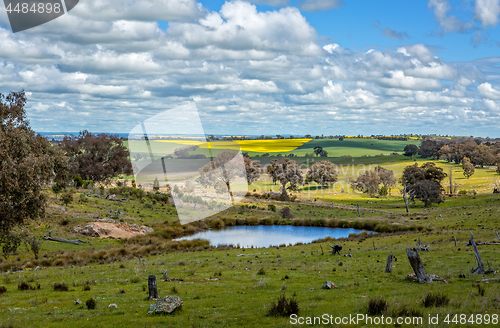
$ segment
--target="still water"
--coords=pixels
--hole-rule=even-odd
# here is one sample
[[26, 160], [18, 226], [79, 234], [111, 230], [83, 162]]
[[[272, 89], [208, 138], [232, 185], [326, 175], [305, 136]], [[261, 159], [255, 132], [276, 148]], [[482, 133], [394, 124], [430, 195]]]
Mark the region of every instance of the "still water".
[[282, 225], [278, 226], [240, 226], [230, 227], [220, 230], [212, 230], [200, 232], [193, 235], [177, 239], [178, 240], [207, 239], [212, 246], [223, 245], [239, 245], [246, 248], [252, 247], [264, 247], [294, 244], [299, 242], [304, 243], [309, 243], [315, 240], [329, 236], [333, 238], [342, 238], [347, 237], [352, 233], [358, 234], [364, 231], [351, 228], [335, 228], [313, 227], [308, 227]]

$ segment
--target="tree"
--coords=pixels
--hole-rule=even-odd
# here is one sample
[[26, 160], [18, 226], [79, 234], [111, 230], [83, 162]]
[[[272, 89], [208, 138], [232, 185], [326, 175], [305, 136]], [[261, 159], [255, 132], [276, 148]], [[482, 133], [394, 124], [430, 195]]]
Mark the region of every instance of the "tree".
[[321, 185], [321, 189], [323, 189], [325, 185], [329, 185], [333, 184], [337, 181], [338, 173], [335, 164], [328, 161], [319, 161], [321, 162], [314, 163], [309, 169], [306, 175], [305, 183], [309, 183], [313, 181]]
[[499, 174], [500, 174], [500, 161], [499, 163], [498, 161], [497, 166], [496, 172]]
[[261, 168], [261, 164], [253, 161], [250, 157], [246, 156], [244, 158], [245, 168], [247, 180], [248, 185], [249, 185], [255, 181], [260, 177]]
[[132, 174], [132, 166], [128, 156], [130, 155], [119, 136], [104, 134], [95, 135], [87, 131], [83, 131], [76, 137], [65, 137], [61, 145], [62, 150], [68, 158], [71, 168], [70, 172], [72, 176], [80, 175], [85, 180], [91, 180], [95, 182], [101, 182], [111, 178], [120, 174]]
[[365, 193], [370, 193], [368, 194], [373, 195], [379, 190], [380, 178], [376, 171], [367, 170], [359, 175], [358, 178], [351, 183], [352, 188], [361, 191]]
[[404, 151], [404, 156], [410, 157], [411, 158], [416, 154], [418, 153], [419, 148], [415, 145], [410, 144], [410, 145], [405, 146]]
[[61, 188], [60, 184], [57, 183], [53, 183], [51, 187], [51, 189], [54, 193], [56, 196], [56, 201], [57, 199], [57, 194], [61, 192], [62, 188]]
[[275, 185], [278, 179], [277, 174], [278, 160], [272, 160], [270, 164], [266, 166], [266, 172], [269, 174], [273, 181], [274, 186]]
[[160, 187], [160, 185], [157, 177], [156, 177], [153, 183], [153, 190], [158, 191], [159, 191]]
[[0, 93], [0, 243], [5, 254], [15, 250], [19, 244], [14, 240], [21, 240], [20, 235], [13, 230], [22, 226], [29, 220], [43, 218], [45, 214], [46, 197], [42, 190], [50, 183], [65, 183], [68, 178], [67, 172], [68, 168], [68, 163], [59, 148], [40, 135], [36, 135], [31, 129], [26, 117], [25, 106], [27, 99], [25, 93], [21, 92], [13, 92], [6, 96]]
[[227, 192], [230, 199], [234, 204], [234, 200], [231, 188], [231, 183], [236, 178], [245, 174], [244, 169], [239, 161], [232, 160], [237, 156], [238, 153], [229, 151], [225, 151], [216, 156], [215, 160], [208, 163], [199, 170], [200, 176], [197, 181], [207, 186], [212, 185], [217, 191], [221, 191], [221, 186], [225, 186], [225, 192]]
[[285, 201], [290, 199], [287, 193], [287, 189], [286, 185], [289, 184], [291, 185], [287, 188], [292, 190], [296, 190], [299, 184], [303, 184], [303, 177], [300, 168], [295, 161], [288, 158], [282, 158], [278, 163], [278, 159], [272, 159], [271, 164], [274, 168], [273, 174], [276, 176], [277, 180], [281, 181], [282, 187], [281, 200]]
[[463, 172], [464, 176], [468, 179], [475, 173], [475, 168], [473, 164], [471, 163], [469, 158], [465, 157], [463, 159], [463, 163], [462, 168], [463, 166]]
[[430, 158], [437, 159], [439, 156], [439, 151], [444, 145], [445, 144], [441, 141], [430, 140], [426, 140], [421, 143], [420, 148], [418, 153], [423, 158]]
[[400, 181], [404, 188], [404, 197], [409, 196], [409, 200], [420, 199], [426, 207], [434, 203], [440, 203], [444, 201], [442, 195], [444, 189], [441, 185], [441, 183], [447, 175], [442, 168], [438, 167], [432, 162], [427, 162], [420, 167], [416, 164], [405, 167]]
[[[378, 192], [382, 196], [387, 195], [389, 190], [394, 187], [396, 183], [396, 179], [392, 170], [386, 169], [380, 166], [377, 166], [374, 171], [370, 170], [366, 170], [365, 172], [358, 176], [358, 178], [351, 183], [352, 188], [373, 195]], [[383, 184], [383, 188], [378, 188], [381, 183]]]
[[[317, 146], [315, 147], [314, 148], [314, 154], [317, 156], [321, 156], [322, 152], [323, 152], [323, 148], [321, 146]], [[323, 157], [325, 157], [324, 155]]]

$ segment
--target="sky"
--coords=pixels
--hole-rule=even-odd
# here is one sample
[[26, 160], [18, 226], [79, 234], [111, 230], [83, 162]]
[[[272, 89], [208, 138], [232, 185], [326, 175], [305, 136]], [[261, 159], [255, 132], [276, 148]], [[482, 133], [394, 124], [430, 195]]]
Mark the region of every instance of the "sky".
[[53, 21], [28, 30], [12, 33], [4, 6], [0, 10], [0, 93], [25, 90], [28, 97], [27, 112], [32, 127], [36, 132], [79, 131], [127, 133], [143, 121], [176, 107], [195, 103], [206, 134], [242, 135], [309, 134], [315, 135], [430, 134], [500, 137], [500, 0], [430, 0], [426, 1], [318, 0], [199, 1], [194, 0], [81, 0], [74, 9]]

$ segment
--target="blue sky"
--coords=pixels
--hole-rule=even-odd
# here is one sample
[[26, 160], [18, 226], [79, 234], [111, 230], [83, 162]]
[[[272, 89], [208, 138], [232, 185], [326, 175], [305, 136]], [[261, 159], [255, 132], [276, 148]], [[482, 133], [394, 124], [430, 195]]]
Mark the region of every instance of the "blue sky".
[[101, 131], [126, 133], [142, 121], [175, 107], [195, 102], [206, 133], [227, 134], [376, 134], [427, 133], [500, 137], [500, 35], [499, 28], [500, 0], [439, 0], [417, 1], [311, 0], [206, 1], [202, 0], [82, 0], [71, 12], [49, 23], [18, 33], [12, 33], [5, 11], [0, 11], [0, 93], [24, 89], [29, 96], [28, 113], [32, 127], [38, 131]]

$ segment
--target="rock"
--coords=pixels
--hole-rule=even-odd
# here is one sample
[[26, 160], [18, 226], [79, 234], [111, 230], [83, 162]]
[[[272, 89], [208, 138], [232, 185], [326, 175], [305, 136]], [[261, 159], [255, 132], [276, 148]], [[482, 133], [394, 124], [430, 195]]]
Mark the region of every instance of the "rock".
[[164, 275], [163, 273], [162, 279], [164, 280], [168, 278], [168, 272], [167, 274], [168, 270], [165, 270]]
[[109, 303], [108, 308], [118, 308], [117, 304], [113, 303], [111, 304], [110, 305]]
[[322, 286], [323, 289], [330, 289], [338, 287], [332, 282], [327, 280]]
[[154, 232], [154, 229], [146, 226], [140, 226], [141, 232], [144, 234], [146, 234]]
[[81, 304], [82, 302], [78, 299], [76, 300], [75, 300], [74, 304], [77, 305]]
[[150, 305], [148, 309], [148, 314], [169, 314], [176, 310], [177, 309], [182, 307], [183, 303], [182, 299], [180, 297], [176, 296], [166, 296], [155, 303]]
[[91, 226], [93, 225], [88, 224], [84, 227], [78, 226], [73, 229], [73, 233], [77, 233], [85, 235], [91, 237], [100, 237], [100, 233]]

